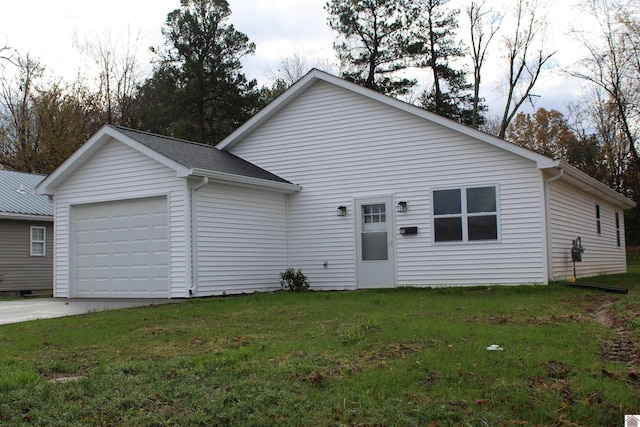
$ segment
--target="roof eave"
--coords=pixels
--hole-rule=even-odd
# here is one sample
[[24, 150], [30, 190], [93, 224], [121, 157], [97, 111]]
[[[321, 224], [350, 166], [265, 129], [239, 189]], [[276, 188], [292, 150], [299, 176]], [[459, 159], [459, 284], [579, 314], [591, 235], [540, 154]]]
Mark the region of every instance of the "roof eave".
[[229, 149], [297, 97], [308, 87], [317, 81], [324, 81], [411, 114], [487, 143], [535, 162], [539, 169], [557, 166], [557, 162], [548, 157], [463, 124], [458, 123], [453, 120], [446, 118], [424, 109], [345, 80], [319, 70], [313, 69], [281, 95], [217, 145], [216, 147], [221, 150]]
[[136, 150], [156, 160], [162, 164], [176, 171], [177, 175], [184, 174], [188, 168], [164, 156], [120, 132], [115, 128], [109, 125], [105, 125], [65, 161], [40, 183], [35, 188], [36, 194], [43, 195], [54, 195], [56, 187], [60, 185], [67, 178], [84, 163], [83, 160], [88, 159], [107, 142], [113, 138]]
[[296, 193], [302, 190], [301, 186], [292, 183], [275, 181], [251, 177], [201, 169], [188, 169], [185, 174], [180, 174], [177, 176], [186, 178], [191, 176], [196, 177], [206, 177], [224, 183], [230, 183], [238, 185], [264, 188], [273, 191], [291, 194]]
[[54, 220], [53, 216], [44, 215], [28, 214], [13, 213], [5, 212], [0, 212], [0, 219], [11, 220], [29, 221], [52, 222]]
[[636, 202], [612, 189], [608, 186], [564, 161], [558, 161], [558, 168], [563, 169], [563, 176], [561, 179], [568, 182], [572, 185], [588, 193], [603, 199], [624, 210], [633, 208], [637, 205]]

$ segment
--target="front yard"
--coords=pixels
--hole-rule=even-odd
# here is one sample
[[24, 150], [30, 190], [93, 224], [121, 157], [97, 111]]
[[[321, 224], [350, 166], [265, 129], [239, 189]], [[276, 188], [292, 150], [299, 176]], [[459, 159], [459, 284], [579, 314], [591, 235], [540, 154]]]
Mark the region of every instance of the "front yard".
[[[631, 266], [628, 274], [588, 280], [630, 288], [628, 295], [570, 288], [563, 285], [453, 289], [400, 289], [379, 291], [284, 293], [192, 300], [181, 303], [0, 326], [0, 425], [78, 426], [83, 425], [185, 425], [426, 426], [466, 425], [479, 426], [557, 425], [576, 426], [622, 426], [624, 414], [640, 414], [640, 266]], [[495, 343], [504, 350], [486, 350]]]

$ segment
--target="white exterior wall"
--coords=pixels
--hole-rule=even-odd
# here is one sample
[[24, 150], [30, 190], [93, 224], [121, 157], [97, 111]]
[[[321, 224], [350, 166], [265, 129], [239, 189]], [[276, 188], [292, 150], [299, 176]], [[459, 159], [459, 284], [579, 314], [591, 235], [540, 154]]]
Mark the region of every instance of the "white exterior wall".
[[[324, 82], [317, 82], [259, 128], [229, 150], [233, 153], [302, 187], [302, 192], [289, 196], [289, 216], [290, 266], [303, 269], [314, 289], [353, 288], [356, 284], [354, 198], [388, 194], [409, 204], [407, 213], [395, 213], [397, 286], [417, 286], [546, 283], [544, 231], [544, 200], [541, 175], [533, 162], [365, 97]], [[499, 242], [434, 243], [432, 237], [431, 190], [470, 186], [496, 185], [499, 193]], [[404, 226], [418, 226], [418, 235], [400, 236], [397, 229]], [[347, 217], [338, 217], [335, 210], [340, 205], [348, 206]]]
[[217, 295], [227, 293], [238, 293], [260, 291], [270, 291], [280, 289], [279, 273], [287, 269], [286, 211], [286, 195], [279, 193], [245, 187], [221, 184], [213, 182], [195, 192], [195, 199], [194, 215], [197, 219], [193, 227], [197, 231], [193, 238], [197, 254], [193, 255], [197, 262], [194, 279], [197, 284], [196, 296]]
[[91, 203], [156, 196], [166, 196], [168, 203], [170, 253], [170, 297], [187, 297], [188, 257], [185, 229], [187, 225], [185, 212], [186, 200], [186, 180], [176, 177], [176, 172], [167, 167], [119, 142], [111, 141], [82, 166], [55, 191], [55, 244], [54, 275], [54, 297], [72, 297], [69, 281], [73, 278], [72, 266], [71, 243], [72, 229], [71, 206], [78, 204]]
[[[624, 230], [624, 211], [568, 184], [561, 179], [550, 183], [550, 219], [552, 250], [552, 277], [557, 280], [567, 279], [573, 276], [573, 265], [571, 255], [572, 242], [577, 236], [581, 238], [584, 251], [581, 262], [576, 263], [577, 278], [602, 274], [621, 273], [626, 271], [625, 241]], [[615, 212], [619, 213], [620, 223], [621, 245], [617, 246]], [[596, 215], [596, 204], [600, 205], [601, 227], [601, 234], [597, 234]]]

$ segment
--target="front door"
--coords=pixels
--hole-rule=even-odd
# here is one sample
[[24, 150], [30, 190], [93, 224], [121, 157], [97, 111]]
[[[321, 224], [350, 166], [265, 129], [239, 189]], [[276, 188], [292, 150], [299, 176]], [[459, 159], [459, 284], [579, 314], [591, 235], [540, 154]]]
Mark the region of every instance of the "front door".
[[357, 258], [358, 288], [374, 288], [393, 287], [395, 282], [394, 256], [395, 252], [394, 245], [392, 200], [389, 196], [385, 198], [365, 199], [356, 199]]

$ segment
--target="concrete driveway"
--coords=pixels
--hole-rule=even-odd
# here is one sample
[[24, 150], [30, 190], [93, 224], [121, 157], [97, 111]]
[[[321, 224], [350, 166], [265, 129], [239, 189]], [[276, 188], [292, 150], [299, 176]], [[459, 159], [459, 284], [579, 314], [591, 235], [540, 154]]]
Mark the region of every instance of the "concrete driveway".
[[0, 301], [0, 325], [21, 322], [30, 320], [51, 318], [71, 316], [106, 310], [120, 309], [161, 304], [175, 303], [183, 300], [157, 299], [71, 299], [49, 298], [36, 298], [34, 299], [25, 299], [4, 301]]

